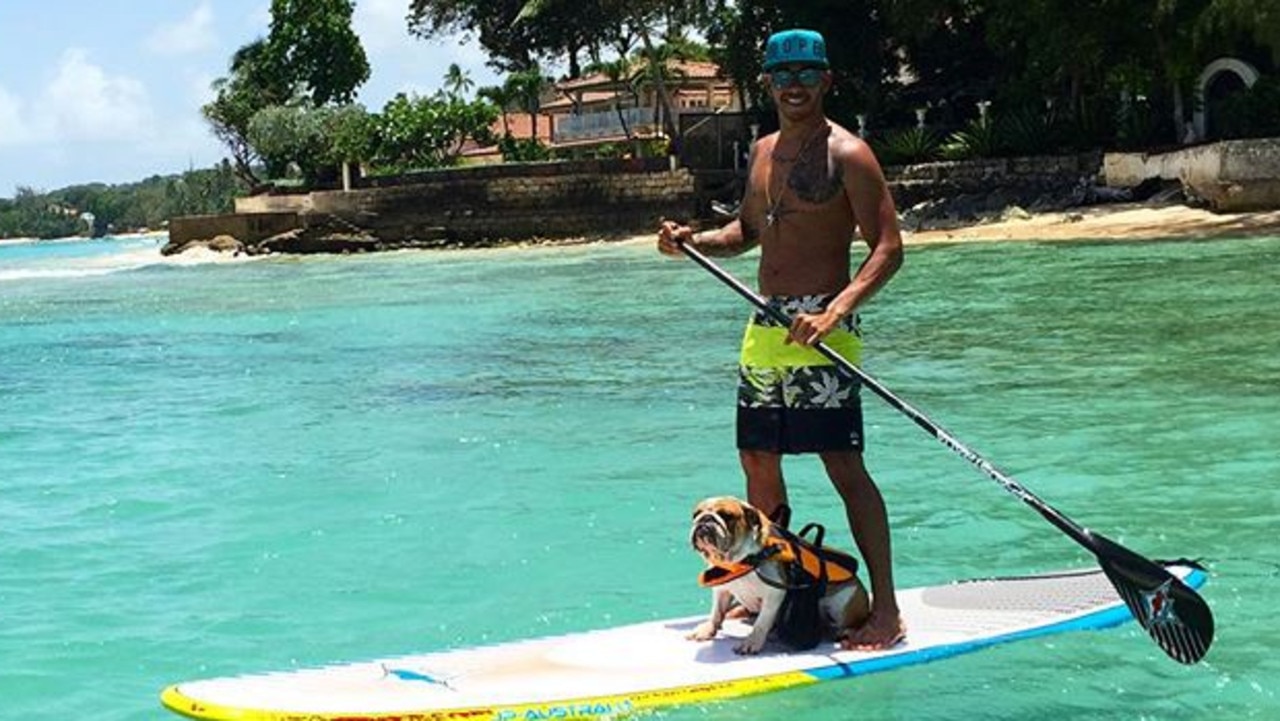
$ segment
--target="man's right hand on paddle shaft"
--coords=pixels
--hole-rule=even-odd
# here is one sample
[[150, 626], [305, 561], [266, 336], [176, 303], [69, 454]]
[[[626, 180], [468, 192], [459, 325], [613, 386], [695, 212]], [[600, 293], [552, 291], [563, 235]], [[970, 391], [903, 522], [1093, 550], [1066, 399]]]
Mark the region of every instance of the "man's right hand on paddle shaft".
[[663, 220], [659, 229], [657, 245], [659, 252], [665, 255], [679, 257], [683, 254], [678, 244], [690, 241], [694, 234], [690, 227], [671, 221]]

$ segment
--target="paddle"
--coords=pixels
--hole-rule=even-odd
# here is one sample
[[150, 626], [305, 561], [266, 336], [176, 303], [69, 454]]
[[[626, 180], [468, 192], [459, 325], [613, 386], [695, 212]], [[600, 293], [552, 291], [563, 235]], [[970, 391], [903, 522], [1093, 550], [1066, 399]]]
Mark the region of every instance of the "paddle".
[[[1167, 655], [1184, 664], [1196, 663], [1206, 654], [1213, 640], [1214, 620], [1208, 604], [1191, 588], [1163, 566], [1081, 526], [1055, 509], [889, 390], [875, 379], [820, 341], [814, 346], [817, 351], [860, 382], [931, 435], [1032, 508], [1069, 537], [1095, 554], [1099, 564], [1134, 617]], [[777, 308], [769, 305], [765, 299], [687, 244], [676, 241], [685, 254], [776, 321], [788, 328], [793, 320]]]

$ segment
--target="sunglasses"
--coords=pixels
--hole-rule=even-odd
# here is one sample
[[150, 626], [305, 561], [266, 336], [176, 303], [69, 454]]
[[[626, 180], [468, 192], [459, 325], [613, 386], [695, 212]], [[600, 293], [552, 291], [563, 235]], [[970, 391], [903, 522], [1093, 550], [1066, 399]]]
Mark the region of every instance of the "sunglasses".
[[795, 83], [807, 88], [817, 87], [822, 82], [824, 71], [818, 68], [807, 68], [797, 71], [781, 69], [775, 70], [769, 73], [771, 84], [776, 88], [785, 88]]

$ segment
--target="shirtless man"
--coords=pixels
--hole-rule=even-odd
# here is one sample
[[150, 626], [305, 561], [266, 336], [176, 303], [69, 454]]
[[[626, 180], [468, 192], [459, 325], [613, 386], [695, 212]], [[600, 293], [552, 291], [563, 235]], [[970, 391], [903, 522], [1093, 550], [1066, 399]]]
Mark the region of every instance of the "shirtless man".
[[[861, 342], [856, 311], [900, 268], [903, 255], [895, 208], [879, 164], [867, 143], [825, 117], [822, 99], [833, 83], [823, 37], [811, 30], [786, 30], [769, 37], [763, 75], [779, 114], [780, 130], [760, 139], [752, 149], [746, 193], [737, 219], [717, 230], [694, 233], [689, 227], [666, 221], [659, 230], [658, 249], [666, 255], [680, 256], [679, 242], [712, 256], [734, 256], [760, 245], [758, 282], [761, 293], [794, 320], [790, 328], [781, 327], [763, 312], [757, 312], [746, 329], [741, 356], [737, 419], [737, 442], [750, 504], [772, 513], [788, 502], [781, 468], [783, 454], [817, 453], [842, 500], [856, 542], [867, 566], [872, 588], [872, 612], [867, 622], [841, 639], [844, 648], [866, 650], [889, 648], [906, 635], [895, 596], [888, 520], [883, 498], [864, 466], [859, 384], [811, 347], [821, 340], [853, 363], [858, 363]], [[859, 230], [870, 251], [855, 273], [851, 274], [851, 245]]]

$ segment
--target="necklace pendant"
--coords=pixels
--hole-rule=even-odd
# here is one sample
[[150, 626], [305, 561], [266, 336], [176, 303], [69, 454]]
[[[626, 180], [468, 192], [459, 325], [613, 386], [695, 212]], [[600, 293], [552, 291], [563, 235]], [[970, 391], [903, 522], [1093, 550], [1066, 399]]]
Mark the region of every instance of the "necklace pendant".
[[776, 212], [772, 210], [766, 213], [766, 227], [772, 227], [777, 220]]

